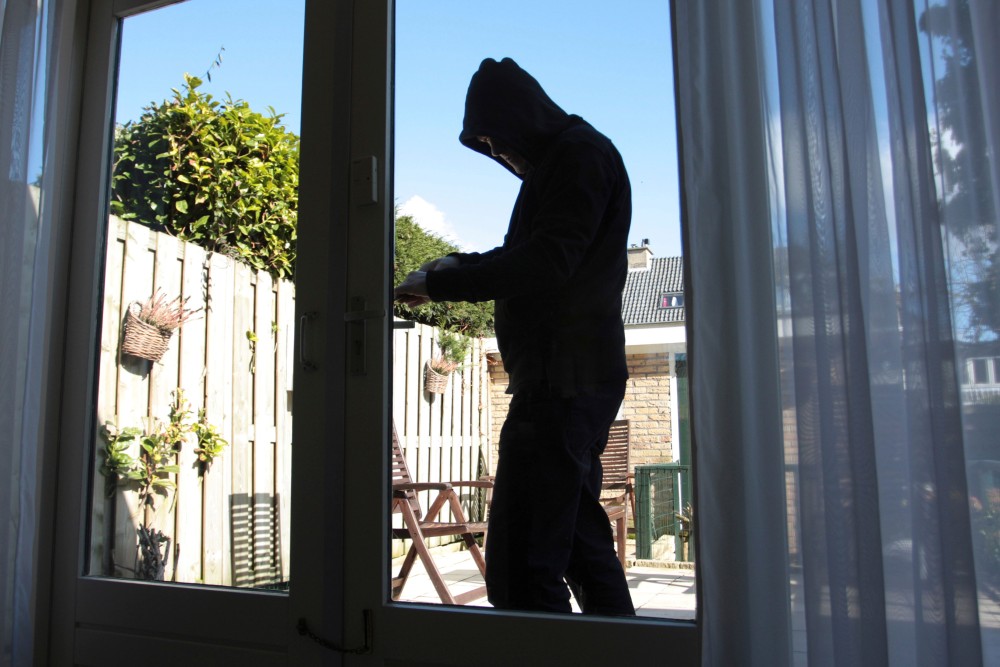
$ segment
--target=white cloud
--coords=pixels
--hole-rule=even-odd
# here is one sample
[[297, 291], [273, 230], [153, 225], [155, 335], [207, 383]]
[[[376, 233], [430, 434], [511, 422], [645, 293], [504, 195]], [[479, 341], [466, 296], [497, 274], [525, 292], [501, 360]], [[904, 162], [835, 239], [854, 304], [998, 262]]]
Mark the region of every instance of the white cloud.
[[455, 230], [442, 211], [430, 202], [415, 194], [399, 206], [399, 214], [412, 217], [415, 222], [423, 229], [439, 236], [460, 247], [464, 246], [462, 245]]

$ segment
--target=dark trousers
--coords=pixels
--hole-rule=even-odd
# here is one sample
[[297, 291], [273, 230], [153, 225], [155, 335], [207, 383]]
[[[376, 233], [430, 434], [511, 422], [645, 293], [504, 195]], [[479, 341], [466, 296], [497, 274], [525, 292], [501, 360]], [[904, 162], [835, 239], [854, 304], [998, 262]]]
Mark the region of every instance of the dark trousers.
[[560, 397], [537, 391], [515, 393], [501, 432], [499, 458], [490, 511], [486, 559], [486, 581], [489, 599], [495, 608], [506, 609], [570, 612], [569, 588], [573, 593], [586, 614], [635, 615], [623, 569], [615, 552], [610, 522], [599, 501], [602, 473], [599, 457], [607, 443], [608, 431], [624, 395], [624, 382], [600, 388], [593, 396]]

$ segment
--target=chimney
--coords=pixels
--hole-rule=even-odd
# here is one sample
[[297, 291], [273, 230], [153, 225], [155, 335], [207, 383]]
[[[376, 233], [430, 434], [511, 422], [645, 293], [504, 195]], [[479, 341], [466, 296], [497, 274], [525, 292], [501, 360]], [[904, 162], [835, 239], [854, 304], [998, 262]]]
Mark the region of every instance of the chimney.
[[638, 246], [634, 244], [627, 249], [628, 265], [628, 270], [648, 269], [653, 253], [649, 247], [649, 239], [642, 239], [642, 245]]

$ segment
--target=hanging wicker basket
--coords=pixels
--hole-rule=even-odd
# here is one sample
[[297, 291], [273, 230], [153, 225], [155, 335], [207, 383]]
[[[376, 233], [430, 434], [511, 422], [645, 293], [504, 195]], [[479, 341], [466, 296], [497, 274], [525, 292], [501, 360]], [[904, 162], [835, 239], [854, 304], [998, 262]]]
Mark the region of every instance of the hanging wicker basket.
[[140, 320], [138, 315], [142, 306], [137, 302], [132, 302], [127, 309], [124, 327], [124, 333], [121, 348], [122, 353], [128, 354], [155, 362], [159, 361], [167, 349], [173, 332], [169, 330], [163, 330]]
[[433, 369], [429, 361], [425, 365], [424, 384], [425, 390], [430, 393], [442, 394], [445, 393], [448, 383], [449, 375], [440, 373]]

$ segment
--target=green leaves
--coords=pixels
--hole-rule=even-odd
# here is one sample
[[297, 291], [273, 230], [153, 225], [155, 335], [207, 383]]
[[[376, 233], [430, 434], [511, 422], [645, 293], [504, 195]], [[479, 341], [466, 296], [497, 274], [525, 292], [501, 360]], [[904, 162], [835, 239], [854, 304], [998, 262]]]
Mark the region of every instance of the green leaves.
[[140, 429], [133, 427], [125, 428], [120, 430], [113, 422], [106, 422], [102, 433], [106, 443], [103, 451], [104, 461], [100, 470], [106, 479], [105, 493], [110, 497], [113, 493], [115, 486], [119, 477], [123, 476], [131, 478], [135, 470], [136, 461], [129, 453], [130, 446], [141, 434]]
[[193, 426], [198, 442], [197, 447], [193, 450], [198, 456], [199, 463], [204, 473], [208, 470], [213, 462], [221, 453], [228, 443], [218, 432], [215, 426], [208, 423], [204, 413], [202, 409], [199, 413], [199, 421]]
[[170, 407], [168, 423], [154, 422], [150, 432], [145, 434], [140, 428], [130, 427], [120, 429], [112, 422], [106, 422], [102, 434], [105, 440], [104, 461], [100, 471], [106, 480], [106, 493], [110, 497], [120, 482], [136, 483], [141, 504], [155, 505], [154, 493], [177, 487], [176, 483], [168, 476], [180, 473], [176, 455], [191, 436], [196, 440], [199, 473], [204, 474], [213, 461], [229, 443], [220, 436], [215, 426], [209, 424], [204, 409], [200, 410], [196, 421], [182, 390], [179, 388], [173, 392], [174, 400]]
[[202, 79], [185, 74], [185, 86], [160, 103], [149, 103], [139, 120], [116, 128], [111, 212], [125, 219], [132, 219], [214, 251], [237, 257], [256, 269], [269, 271], [275, 277], [287, 277], [294, 271], [298, 199], [299, 139], [279, 124], [280, 114], [265, 116], [251, 110], [245, 101], [228, 98], [221, 103], [198, 91]]

